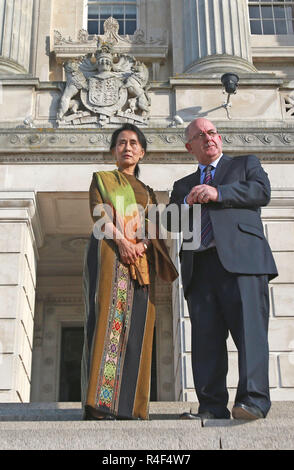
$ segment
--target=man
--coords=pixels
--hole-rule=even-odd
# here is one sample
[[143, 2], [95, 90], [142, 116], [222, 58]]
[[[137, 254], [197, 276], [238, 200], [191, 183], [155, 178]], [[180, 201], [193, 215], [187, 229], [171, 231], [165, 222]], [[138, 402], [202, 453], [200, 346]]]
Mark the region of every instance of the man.
[[194, 204], [201, 204], [201, 246], [193, 251], [184, 247], [181, 251], [181, 268], [184, 293], [188, 306], [192, 329], [192, 365], [195, 388], [199, 402], [198, 414], [184, 413], [181, 418], [189, 419], [216, 418], [223, 419], [230, 418], [226, 380], [228, 365], [226, 342], [229, 331], [238, 349], [239, 381], [232, 414], [235, 419], [250, 419], [265, 418], [270, 408], [268, 373], [268, 316], [269, 312], [268, 281], [278, 275], [272, 254], [264, 235], [259, 209], [270, 202], [270, 182], [256, 155], [246, 155], [232, 158], [222, 153], [222, 140], [214, 125], [207, 119], [200, 118], [191, 122], [186, 130], [186, 149], [198, 159], [199, 166], [196, 172], [175, 182], [170, 201], [183, 209], [189, 205], [190, 215]]

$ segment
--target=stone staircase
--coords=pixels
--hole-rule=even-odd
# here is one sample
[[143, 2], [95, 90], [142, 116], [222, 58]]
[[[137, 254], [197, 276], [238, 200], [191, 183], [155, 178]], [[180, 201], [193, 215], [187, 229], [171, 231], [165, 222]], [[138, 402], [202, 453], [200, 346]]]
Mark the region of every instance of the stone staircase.
[[150, 421], [82, 421], [81, 403], [29, 403], [25, 404], [7, 403], [0, 403], [0, 450], [100, 450], [116, 451], [135, 450], [182, 451], [201, 450], [294, 450], [294, 401], [292, 402], [274, 402], [266, 419], [253, 421], [223, 420], [186, 421], [178, 419], [180, 413], [191, 410], [196, 413], [197, 407], [196, 403], [180, 402], [151, 402], [150, 407]]

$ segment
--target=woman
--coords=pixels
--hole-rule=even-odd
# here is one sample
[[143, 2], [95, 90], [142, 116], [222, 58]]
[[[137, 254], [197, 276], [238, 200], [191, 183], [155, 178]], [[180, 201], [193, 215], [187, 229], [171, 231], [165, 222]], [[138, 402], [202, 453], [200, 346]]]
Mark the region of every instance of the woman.
[[[137, 179], [139, 170], [138, 162], [144, 157], [147, 145], [144, 135], [137, 127], [131, 124], [126, 124], [113, 133], [110, 149], [116, 161], [117, 170], [94, 173], [90, 189], [90, 210], [95, 224], [85, 259], [84, 284], [86, 310], [85, 337], [82, 365], [82, 397], [85, 419], [148, 419], [148, 412], [153, 334], [155, 318], [154, 297], [154, 274], [171, 283], [178, 274], [169, 256], [164, 242], [159, 239], [148, 239], [146, 235], [148, 227], [142, 224], [142, 211], [146, 214], [149, 204], [156, 204], [155, 196], [152, 190]], [[97, 207], [104, 210], [96, 215]], [[128, 214], [127, 207], [133, 208]]]

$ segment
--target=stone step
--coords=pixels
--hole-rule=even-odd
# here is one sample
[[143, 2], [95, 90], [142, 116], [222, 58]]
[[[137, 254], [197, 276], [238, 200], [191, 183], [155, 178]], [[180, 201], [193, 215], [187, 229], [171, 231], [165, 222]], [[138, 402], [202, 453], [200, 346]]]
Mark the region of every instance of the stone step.
[[247, 421], [227, 420], [184, 421], [178, 419], [180, 413], [191, 410], [196, 411], [197, 404], [185, 402], [152, 402], [150, 406], [150, 421], [82, 421], [81, 403], [34, 403], [20, 404], [12, 403], [0, 404], [0, 450], [105, 450], [109, 451], [142, 450], [160, 450], [181, 451], [226, 449], [235, 450], [263, 450], [294, 449], [294, 402], [274, 402], [266, 420]]
[[[75, 402], [56, 402], [50, 403], [42, 402], [40, 403], [0, 403], [0, 422], [3, 421], [77, 421], [82, 420], [82, 412], [81, 403]], [[186, 402], [150, 402], [150, 420], [159, 419], [177, 419], [181, 413], [192, 410], [197, 413], [197, 404]]]

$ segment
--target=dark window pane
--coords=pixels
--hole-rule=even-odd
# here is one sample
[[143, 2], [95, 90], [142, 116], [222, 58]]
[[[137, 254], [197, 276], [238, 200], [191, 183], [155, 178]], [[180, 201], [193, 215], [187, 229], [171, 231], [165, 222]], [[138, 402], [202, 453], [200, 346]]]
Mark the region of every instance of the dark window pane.
[[251, 33], [252, 34], [262, 34], [261, 22], [259, 21], [250, 21]]
[[249, 17], [252, 18], [260, 18], [260, 8], [257, 6], [250, 6], [249, 9]]
[[98, 19], [98, 14], [89, 14], [88, 16], [88, 20], [97, 19]]
[[274, 25], [274, 24], [273, 20], [264, 20], [263, 23], [263, 34], [266, 34], [270, 35], [275, 34]]
[[262, 6], [261, 8], [261, 12], [262, 18], [271, 18], [273, 17], [273, 13], [272, 8], [271, 6]]
[[127, 14], [126, 12], [125, 18], [128, 19], [134, 19], [135, 21], [136, 17], [136, 14], [130, 14], [132, 13]]
[[119, 33], [120, 35], [124, 35], [125, 34], [124, 31], [124, 22], [121, 20], [118, 21], [119, 25]]
[[276, 34], [287, 34], [286, 22], [281, 20], [277, 20], [276, 22], [275, 20]]
[[113, 14], [116, 15], [114, 16], [119, 15], [123, 16], [124, 12], [124, 8], [120, 6], [114, 6], [113, 9]]
[[89, 34], [97, 34], [98, 32], [98, 21], [88, 21], [88, 30]]
[[293, 9], [294, 7], [288, 7], [290, 6], [284, 8], [284, 11], [285, 9], [286, 18], [290, 19], [293, 18]]
[[274, 6], [274, 14], [275, 18], [285, 18], [285, 9], [282, 7], [280, 7]]
[[125, 8], [125, 13], [129, 15], [129, 14], [132, 15], [136, 16], [136, 8], [137, 7], [133, 6], [126, 5]]
[[136, 29], [136, 21], [126, 21], [126, 33], [124, 34], [128, 34], [130, 35], [134, 34], [134, 33]]
[[104, 25], [105, 19], [101, 19], [99, 23], [99, 34], [103, 34], [104, 32]]
[[107, 16], [107, 18], [111, 16], [112, 16], [112, 11], [110, 7], [108, 6], [104, 7], [101, 7], [100, 10], [100, 16], [102, 15]]
[[123, 35], [126, 34], [134, 34], [137, 26], [137, 2], [134, 0], [128, 0], [128, 3], [124, 0], [104, 0], [98, 1], [88, 1], [88, 20], [98, 19], [100, 23], [93, 24], [89, 22], [89, 34], [103, 34], [104, 30], [103, 25], [106, 19], [107, 19], [111, 16], [118, 20], [119, 24], [119, 34]]
[[88, 7], [88, 18], [98, 18], [98, 7], [97, 5], [93, 5]]
[[294, 32], [294, 26], [293, 21], [287, 21], [288, 33], [289, 34], [293, 34]]

